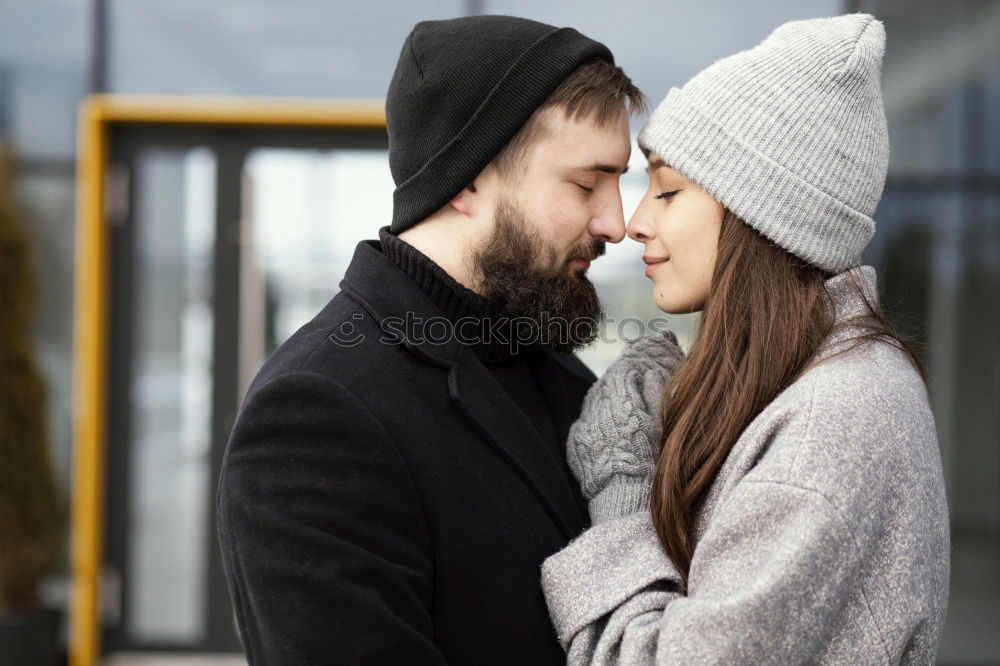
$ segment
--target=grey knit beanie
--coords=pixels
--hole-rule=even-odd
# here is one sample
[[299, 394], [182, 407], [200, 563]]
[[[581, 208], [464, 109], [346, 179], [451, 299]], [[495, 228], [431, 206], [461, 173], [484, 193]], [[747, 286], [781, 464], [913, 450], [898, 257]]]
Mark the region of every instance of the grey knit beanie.
[[879, 79], [886, 36], [882, 23], [866, 13], [797, 21], [783, 24], [758, 46], [713, 63], [679, 89], [673, 87], [639, 134], [639, 146], [656, 154], [773, 242], [811, 264], [834, 273], [859, 265], [863, 251], [874, 231], [873, 215], [884, 187], [890, 149]]

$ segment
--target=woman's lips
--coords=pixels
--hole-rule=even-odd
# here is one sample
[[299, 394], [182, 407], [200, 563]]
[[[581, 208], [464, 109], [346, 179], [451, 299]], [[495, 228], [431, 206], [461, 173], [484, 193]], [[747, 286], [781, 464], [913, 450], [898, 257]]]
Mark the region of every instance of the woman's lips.
[[654, 270], [659, 266], [666, 263], [670, 259], [666, 258], [645, 257], [644, 255], [643, 260], [647, 265], [645, 270], [645, 274], [647, 277], [651, 277]]

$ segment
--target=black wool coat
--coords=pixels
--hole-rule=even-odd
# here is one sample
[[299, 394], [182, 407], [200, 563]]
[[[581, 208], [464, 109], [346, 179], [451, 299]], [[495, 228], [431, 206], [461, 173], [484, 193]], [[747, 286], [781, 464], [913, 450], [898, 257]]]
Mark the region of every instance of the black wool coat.
[[[468, 347], [453, 341], [398, 338], [399, 317], [442, 317], [441, 311], [418, 286], [380, 252], [378, 241], [360, 242], [338, 293], [315, 318], [296, 332], [267, 360], [248, 390], [228, 442], [218, 494], [218, 534], [238, 627], [250, 664], [561, 664], [566, 661], [550, 623], [540, 585], [540, 563], [589, 526], [586, 506], [564, 461]], [[573, 355], [547, 352], [536, 360], [536, 373], [562, 443], [595, 376]]]

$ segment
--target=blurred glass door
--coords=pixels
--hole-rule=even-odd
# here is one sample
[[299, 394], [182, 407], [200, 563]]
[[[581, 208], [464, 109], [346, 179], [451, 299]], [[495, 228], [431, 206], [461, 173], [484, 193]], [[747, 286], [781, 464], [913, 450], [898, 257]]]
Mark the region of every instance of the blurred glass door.
[[145, 149], [135, 157], [137, 221], [132, 245], [137, 267], [131, 285], [133, 353], [129, 402], [132, 418], [129, 475], [128, 529], [129, 585], [127, 631], [141, 641], [189, 642], [203, 639], [207, 608], [202, 593], [206, 579], [205, 547], [209, 517], [212, 369], [212, 273], [215, 238], [214, 209], [215, 159], [211, 150], [201, 147], [186, 149]]
[[313, 134], [273, 131], [152, 128], [122, 127], [113, 137], [106, 199], [110, 257], [107, 476], [102, 620], [104, 653], [156, 652], [239, 653], [241, 649], [226, 588], [215, 531], [216, 484], [226, 442], [246, 387], [268, 355], [321, 309], [335, 293], [357, 243], [390, 222], [392, 185], [382, 132]]

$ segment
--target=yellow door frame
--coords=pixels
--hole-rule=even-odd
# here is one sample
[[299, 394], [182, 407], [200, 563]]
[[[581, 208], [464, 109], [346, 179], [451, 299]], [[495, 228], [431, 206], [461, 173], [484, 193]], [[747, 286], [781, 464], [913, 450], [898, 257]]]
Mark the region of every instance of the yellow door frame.
[[74, 452], [71, 527], [72, 590], [70, 611], [69, 666], [94, 666], [100, 654], [99, 583], [103, 553], [105, 422], [106, 413], [108, 229], [105, 219], [105, 186], [110, 130], [119, 125], [189, 126], [198, 128], [244, 126], [259, 126], [266, 129], [295, 128], [377, 130], [386, 128], [383, 102], [266, 98], [211, 98], [99, 95], [86, 97], [79, 106], [76, 187], [76, 211], [73, 424]]

